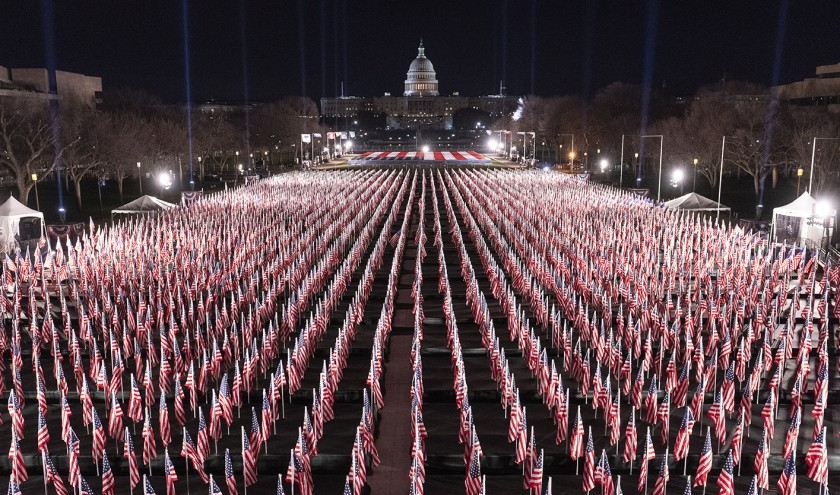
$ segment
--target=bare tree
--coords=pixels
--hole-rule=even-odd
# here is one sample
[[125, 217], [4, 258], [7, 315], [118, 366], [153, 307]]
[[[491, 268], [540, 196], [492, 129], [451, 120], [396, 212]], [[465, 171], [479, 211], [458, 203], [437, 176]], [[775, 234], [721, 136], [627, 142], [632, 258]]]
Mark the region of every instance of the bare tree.
[[52, 112], [47, 104], [34, 103], [30, 100], [24, 100], [0, 98], [0, 144], [3, 148], [0, 152], [0, 164], [9, 169], [13, 175], [18, 192], [18, 199], [23, 203], [28, 202], [29, 192], [36, 182], [32, 180], [32, 174], [38, 174], [39, 180], [53, 173], [66, 150], [76, 145], [78, 137], [71, 134], [61, 138], [61, 121], [57, 111]]
[[829, 113], [826, 108], [816, 107], [789, 107], [785, 113], [784, 125], [782, 133], [789, 155], [790, 172], [794, 172], [800, 168], [804, 169], [803, 174], [803, 179], [810, 180], [809, 174], [812, 155], [814, 165], [813, 188], [812, 195], [820, 193], [832, 186], [836, 187], [840, 170], [840, 118], [835, 114]]

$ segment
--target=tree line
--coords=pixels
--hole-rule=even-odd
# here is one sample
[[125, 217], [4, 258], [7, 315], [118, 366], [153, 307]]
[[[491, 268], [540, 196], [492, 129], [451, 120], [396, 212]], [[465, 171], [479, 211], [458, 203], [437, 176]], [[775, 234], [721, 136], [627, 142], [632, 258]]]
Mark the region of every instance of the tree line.
[[663, 165], [668, 168], [680, 166], [690, 172], [696, 158], [696, 172], [716, 187], [721, 171], [721, 160], [726, 173], [746, 174], [752, 178], [759, 205], [767, 180], [774, 187], [780, 177], [795, 177], [798, 169], [802, 168], [807, 181], [813, 153], [814, 160], [813, 194], [839, 189], [840, 176], [840, 114], [825, 106], [800, 106], [776, 100], [770, 89], [746, 82], [728, 82], [701, 87], [693, 97], [680, 99], [653, 97], [648, 108], [642, 108], [643, 89], [639, 86], [617, 83], [604, 87], [589, 102], [577, 96], [525, 97], [515, 118], [498, 121], [495, 128], [536, 133], [537, 145], [544, 144], [555, 156], [566, 158], [573, 134], [577, 157], [610, 157], [609, 162], [617, 168], [624, 135], [624, 170], [634, 172], [636, 153], [640, 153], [645, 175], [656, 172], [653, 167], [658, 166], [659, 144], [658, 139], [643, 139], [638, 136], [662, 135]]
[[172, 170], [183, 176], [193, 169], [193, 179], [202, 180], [208, 171], [233, 170], [236, 159], [276, 163], [292, 160], [301, 133], [321, 132], [318, 108], [313, 100], [303, 97], [286, 97], [271, 103], [229, 111], [222, 105], [189, 110], [183, 106], [166, 105], [152, 95], [131, 89], [120, 89], [103, 94], [101, 103], [92, 108], [81, 104], [25, 97], [0, 97], [0, 173], [10, 181], [18, 199], [25, 204], [36, 181], [61, 178], [74, 191], [77, 203], [81, 209], [83, 191], [82, 182], [89, 179], [116, 181], [122, 201], [125, 179]]

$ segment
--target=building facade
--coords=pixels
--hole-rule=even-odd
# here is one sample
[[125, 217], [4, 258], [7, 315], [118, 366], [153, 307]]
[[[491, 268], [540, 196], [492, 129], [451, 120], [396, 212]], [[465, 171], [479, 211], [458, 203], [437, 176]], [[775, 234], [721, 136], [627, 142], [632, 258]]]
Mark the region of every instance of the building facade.
[[367, 97], [345, 96], [321, 99], [321, 116], [328, 119], [337, 118], [353, 118], [364, 112], [386, 115], [386, 126], [390, 129], [436, 129], [447, 130], [452, 128], [454, 114], [459, 110], [468, 109], [480, 110], [489, 114], [492, 119], [513, 113], [517, 107], [518, 97], [502, 95], [492, 95], [469, 97], [456, 93], [441, 96], [436, 72], [432, 63], [425, 55], [425, 49], [421, 40], [416, 58], [411, 62], [404, 83], [403, 96], [393, 96], [389, 93], [378, 97]]
[[58, 70], [54, 71], [54, 85], [50, 80], [49, 70], [44, 68], [16, 68], [10, 69], [0, 66], [0, 97], [39, 99], [44, 101], [55, 100], [71, 104], [81, 104], [92, 107], [96, 105], [102, 89], [102, 79], [98, 77]]
[[780, 100], [802, 105], [813, 105], [828, 106], [833, 112], [840, 112], [840, 63], [830, 65], [818, 66], [816, 70], [816, 77], [810, 78], [784, 85], [773, 87], [773, 94]]

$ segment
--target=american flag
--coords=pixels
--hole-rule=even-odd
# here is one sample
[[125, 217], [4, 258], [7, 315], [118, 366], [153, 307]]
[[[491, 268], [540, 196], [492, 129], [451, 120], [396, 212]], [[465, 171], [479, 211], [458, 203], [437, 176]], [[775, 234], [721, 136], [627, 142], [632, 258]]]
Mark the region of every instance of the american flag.
[[694, 423], [695, 421], [690, 408], [686, 407], [683, 419], [675, 442], [674, 451], [674, 458], [676, 462], [686, 457], [688, 453], [690, 436], [692, 432]]
[[801, 409], [797, 408], [794, 413], [789, 429], [787, 433], [785, 443], [783, 449], [783, 458], [787, 458], [794, 450], [799, 434], [799, 429], [801, 417]]
[[795, 453], [792, 452], [787, 458], [785, 462], [784, 469], [777, 484], [782, 495], [796, 495], [797, 492], [796, 469]]
[[717, 484], [720, 488], [719, 495], [734, 495], [733, 466], [733, 456], [731, 448], [717, 481]]
[[197, 408], [198, 416], [198, 429], [197, 434], [196, 455], [201, 462], [204, 462], [210, 450], [207, 425], [206, 424], [203, 409], [199, 407]]
[[656, 458], [656, 456], [653, 445], [652, 439], [650, 435], [650, 427], [647, 428], [645, 443], [645, 449], [642, 458], [642, 462], [640, 470], [639, 483], [639, 491], [645, 491], [648, 472], [648, 466], [650, 461]]
[[44, 463], [45, 478], [48, 483], [52, 484], [56, 491], [57, 495], [68, 495], [68, 492], [61, 477], [60, 476], [57, 471], [48, 452], [44, 451], [42, 455]]
[[124, 436], [123, 457], [128, 460], [129, 464], [130, 482], [132, 490], [140, 481], [140, 475], [134, 450], [132, 438], [130, 433], [128, 427], [124, 427]]
[[151, 417], [150, 412], [147, 408], [142, 433], [144, 441], [143, 460], [144, 464], [149, 465], [150, 461], [157, 456], [156, 449], [155, 435], [151, 423]]
[[734, 382], [735, 378], [734, 369], [735, 364], [734, 360], [727, 369], [725, 373], [724, 380], [721, 387], [723, 408], [730, 413], [734, 410]]
[[762, 410], [762, 416], [764, 423], [765, 431], [768, 438], [768, 441], [773, 439], [775, 428], [775, 415], [773, 395], [771, 392], [768, 396]]
[[175, 483], [178, 479], [174, 466], [168, 454], [168, 449], [165, 453], [165, 474], [167, 491], [167, 495], [176, 495]]
[[48, 446], [50, 437], [43, 412], [39, 408], [38, 415], [38, 449], [40, 452], [44, 452], [48, 451]]
[[632, 411], [625, 430], [625, 442], [623, 456], [623, 462], [628, 463], [636, 458], [636, 453], [638, 440], [637, 436], [635, 412], [635, 406]]
[[603, 495], [612, 495], [617, 486], [614, 483], [608, 458], [604, 450], [602, 454], [600, 462], [601, 472], [601, 484], [603, 488]]
[[579, 405], [575, 424], [570, 441], [570, 455], [573, 460], [576, 460], [583, 455], [583, 444], [584, 428], [582, 422], [580, 411], [580, 407]]
[[169, 420], [165, 392], [161, 391], [159, 406], [159, 433], [164, 447], [167, 447], [171, 441], [170, 425]]
[[661, 463], [658, 477], [653, 491], [653, 495], [665, 495], [666, 491], [667, 483], [669, 480], [668, 455], [667, 448], [664, 456]]
[[465, 489], [467, 495], [479, 495], [481, 488], [481, 480], [480, 457], [474, 454], [471, 458], [468, 472], [465, 481]]
[[717, 438], [721, 443], [726, 436], [725, 425], [725, 421], [724, 412], [722, 404], [722, 395], [719, 389], [715, 399], [715, 401], [708, 410], [707, 415], [711, 420], [715, 428]]
[[807, 452], [805, 459], [808, 469], [807, 476], [819, 484], [823, 485], [827, 484], [828, 478], [827, 453], [826, 440], [825, 435], [826, 431], [824, 428], [817, 436], [812, 443]]
[[754, 460], [754, 467], [759, 487], [765, 489], [765, 490], [769, 488], [768, 470], [768, 465], [767, 461], [770, 454], [766, 428], [762, 432], [761, 440], [759, 441]]
[[237, 487], [230, 456], [230, 450], [226, 448], [225, 451], [225, 457], [224, 461], [225, 465], [225, 474], [226, 484], [230, 495], [238, 495]]
[[584, 468], [582, 482], [582, 487], [583, 491], [589, 491], [595, 488], [595, 460], [594, 447], [591, 434], [591, 427], [590, 427], [584, 461]]
[[115, 482], [114, 477], [110, 464], [108, 460], [107, 455], [104, 455], [102, 459], [102, 495], [113, 495], [114, 491]]
[[143, 477], [144, 485], [144, 495], [156, 495], [155, 491], [146, 475], [144, 473]]
[[79, 484], [79, 495], [94, 495], [94, 494], [92, 490], [86, 480], [85, 480], [80, 474], [78, 486]]
[[244, 426], [241, 427], [242, 443], [243, 473], [245, 482], [245, 486], [251, 486], [257, 482], [256, 463], [256, 459], [250, 445], [249, 440], [245, 433]]
[[223, 495], [223, 494], [220, 488], [216, 483], [212, 475], [210, 475], [209, 494], [210, 495]]

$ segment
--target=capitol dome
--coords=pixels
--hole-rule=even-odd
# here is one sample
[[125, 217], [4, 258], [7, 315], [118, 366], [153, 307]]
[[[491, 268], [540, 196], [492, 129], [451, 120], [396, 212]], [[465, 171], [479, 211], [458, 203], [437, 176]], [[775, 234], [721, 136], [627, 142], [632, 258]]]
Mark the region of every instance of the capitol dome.
[[430, 60], [425, 57], [422, 39], [418, 48], [418, 55], [411, 63], [407, 75], [404, 88], [404, 96], [438, 96], [438, 82], [434, 68]]

